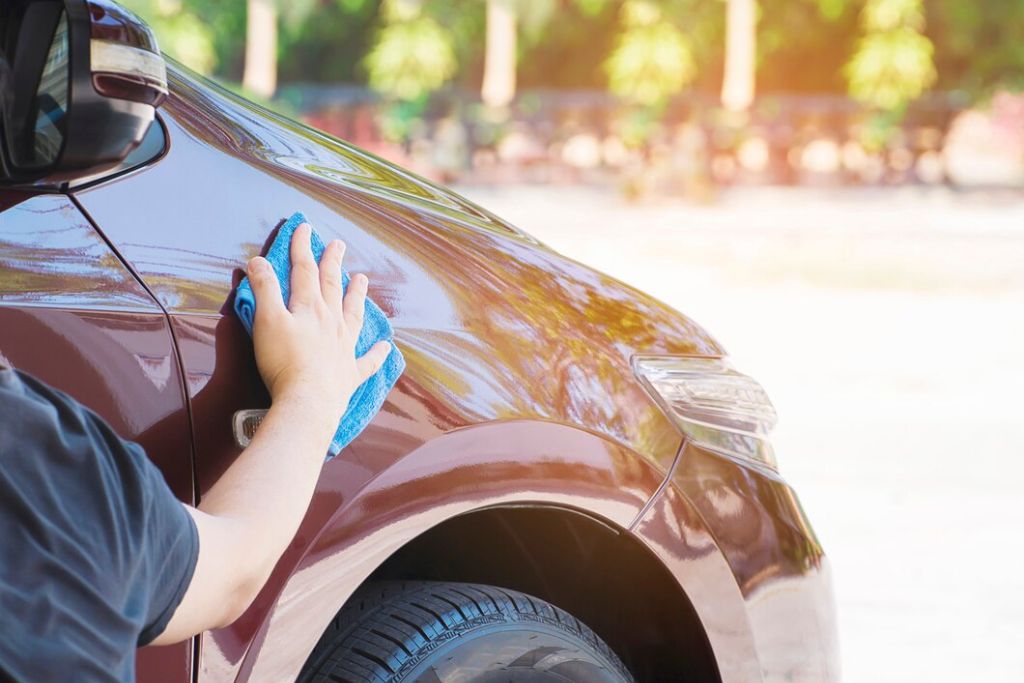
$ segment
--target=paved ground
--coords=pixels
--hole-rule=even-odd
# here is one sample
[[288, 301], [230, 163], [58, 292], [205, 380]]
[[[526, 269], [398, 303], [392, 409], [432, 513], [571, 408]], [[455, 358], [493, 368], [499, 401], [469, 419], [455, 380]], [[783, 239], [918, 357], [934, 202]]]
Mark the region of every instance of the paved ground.
[[910, 190], [740, 190], [723, 195], [713, 207], [674, 203], [631, 207], [612, 194], [580, 189], [522, 187], [490, 189], [468, 187], [461, 191], [564, 253], [647, 290], [705, 325], [730, 350], [736, 366], [763, 381], [781, 416], [774, 440], [782, 471], [798, 491], [835, 566], [844, 680], [854, 682], [1024, 681], [1024, 252], [1024, 195]]

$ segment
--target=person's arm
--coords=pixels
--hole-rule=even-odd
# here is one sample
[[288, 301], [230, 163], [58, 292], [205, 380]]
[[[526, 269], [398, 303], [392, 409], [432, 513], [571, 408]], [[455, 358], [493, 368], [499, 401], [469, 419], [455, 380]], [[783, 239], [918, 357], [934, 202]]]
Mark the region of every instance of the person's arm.
[[353, 391], [382, 366], [391, 348], [387, 342], [379, 342], [360, 358], [355, 358], [355, 345], [362, 327], [367, 280], [363, 274], [353, 275], [342, 301], [341, 266], [345, 244], [336, 240], [327, 246], [318, 269], [310, 249], [310, 227], [304, 224], [295, 231], [291, 247], [292, 261], [291, 294], [287, 309], [283, 303], [277, 278], [268, 261], [258, 257], [249, 261], [248, 272], [257, 303], [253, 333], [256, 361], [273, 403], [250, 444], [203, 498], [197, 510], [187, 506], [199, 532], [199, 556], [191, 583], [165, 630], [152, 644], [170, 644], [203, 631], [231, 623], [250, 605], [295, 534], [309, 504], [331, 440]]

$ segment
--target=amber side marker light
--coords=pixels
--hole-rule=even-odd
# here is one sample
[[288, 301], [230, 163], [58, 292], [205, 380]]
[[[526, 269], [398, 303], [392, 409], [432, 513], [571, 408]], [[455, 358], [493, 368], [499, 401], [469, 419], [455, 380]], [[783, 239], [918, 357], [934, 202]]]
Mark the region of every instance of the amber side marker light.
[[161, 55], [155, 36], [149, 26], [129, 10], [109, 0], [87, 0], [90, 25], [90, 64], [93, 86], [97, 92], [105, 97], [131, 101], [158, 107], [168, 95], [166, 64]]
[[90, 49], [94, 88], [104, 96], [141, 102], [155, 107], [160, 105], [167, 96], [168, 91], [165, 61], [158, 55], [140, 48], [95, 39], [91, 41]]
[[733, 458], [778, 470], [773, 450], [768, 438], [777, 421], [776, 411], [763, 387], [754, 379], [733, 369], [726, 359], [662, 355], [648, 355], [632, 357], [633, 370], [638, 379], [655, 401], [672, 420], [691, 443]]

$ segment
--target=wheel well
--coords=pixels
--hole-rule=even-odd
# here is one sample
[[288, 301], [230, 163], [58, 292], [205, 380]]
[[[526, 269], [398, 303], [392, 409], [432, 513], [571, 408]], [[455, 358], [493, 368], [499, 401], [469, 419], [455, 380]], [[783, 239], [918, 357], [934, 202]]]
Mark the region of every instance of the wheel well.
[[710, 645], [695, 609], [668, 571], [642, 544], [628, 534], [580, 512], [552, 507], [508, 507], [485, 509], [453, 518], [427, 531], [401, 548], [371, 575], [366, 581], [398, 579], [460, 581], [490, 584], [526, 592], [561, 607], [583, 621], [612, 647], [639, 680], [721, 681]]

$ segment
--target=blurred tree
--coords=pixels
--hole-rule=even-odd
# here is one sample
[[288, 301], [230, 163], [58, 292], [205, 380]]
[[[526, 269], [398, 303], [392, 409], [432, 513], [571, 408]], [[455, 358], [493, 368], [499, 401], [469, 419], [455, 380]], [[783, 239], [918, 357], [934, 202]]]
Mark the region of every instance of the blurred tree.
[[157, 35], [159, 45], [162, 51], [179, 60], [187, 66], [203, 74], [210, 74], [217, 65], [217, 57], [215, 49], [215, 36], [208, 26], [196, 13], [191, 3], [186, 4], [183, 0], [125, 0], [124, 5], [134, 11], [153, 28]]
[[847, 89], [847, 83], [843, 75], [843, 69], [855, 47], [859, 31], [858, 16], [864, 0], [758, 0], [760, 11], [757, 40], [757, 88], [760, 93], [844, 93]]
[[[446, 41], [459, 56], [455, 63], [463, 69], [452, 68], [449, 78], [461, 70], [462, 76], [479, 77], [481, 98], [487, 106], [499, 109], [508, 105], [515, 97], [518, 78], [517, 73], [524, 45], [532, 46], [542, 39], [558, 9], [558, 0], [485, 0], [467, 3], [454, 3], [449, 0], [421, 0], [408, 3], [418, 18], [430, 18], [432, 24], [445, 27], [447, 36]], [[591, 9], [605, 5], [610, 0], [571, 0], [565, 9], [578, 5]], [[385, 26], [378, 35], [378, 43], [390, 38], [387, 15], [389, 4], [385, 2]], [[482, 55], [483, 72], [474, 74], [473, 64], [479, 63]], [[484, 31], [480, 30], [480, 19], [484, 20]], [[482, 32], [485, 40], [479, 40]]]
[[726, 42], [725, 69], [721, 93], [721, 102], [725, 108], [735, 111], [743, 111], [749, 108], [754, 98], [756, 64], [755, 66], [757, 10], [756, 0], [726, 0]]
[[423, 3], [419, 0], [385, 0], [383, 14], [384, 24], [379, 33], [377, 42], [366, 57], [365, 63], [371, 87], [398, 100], [417, 100], [443, 85], [456, 71], [456, 61], [451, 36], [441, 25], [423, 11]]
[[[272, 97], [277, 89], [279, 53], [279, 24], [282, 17], [292, 26], [302, 24], [311, 14], [320, 9], [321, 3], [317, 0], [246, 0], [246, 32], [244, 64], [242, 78], [242, 89], [265, 99]], [[344, 4], [352, 5], [352, 0], [339, 0]]]
[[944, 91], [961, 90], [977, 98], [985, 98], [1000, 89], [1024, 90], [1024, 3], [1019, 0], [991, 0], [987, 2], [964, 2], [960, 0], [927, 0], [928, 19], [927, 32], [936, 46], [935, 60], [938, 74], [936, 88]]
[[382, 11], [383, 24], [378, 33], [377, 41], [364, 60], [370, 86], [391, 99], [384, 111], [383, 132], [390, 139], [408, 142], [411, 126], [421, 115], [430, 93], [444, 85], [456, 72], [457, 64], [451, 34], [440, 24], [425, 12], [423, 0], [384, 0]]
[[583, 88], [604, 89], [607, 84], [607, 73], [603, 65], [614, 47], [620, 28], [619, 18], [621, 7], [619, 0], [576, 0], [572, 2], [558, 4], [554, 13], [542, 24], [538, 19], [523, 18], [517, 79], [522, 88]]
[[515, 95], [516, 81], [517, 43], [516, 13], [513, 0], [487, 0], [486, 43], [483, 78], [481, 92], [482, 100], [487, 107], [502, 108], [510, 104]]
[[[725, 5], [704, 0], [285, 0], [122, 0], [154, 27], [164, 51], [197, 71], [247, 85], [248, 95], [272, 92], [277, 81], [365, 82], [395, 98], [397, 91], [427, 93], [449, 82], [484, 93], [488, 102], [507, 102], [519, 88], [608, 88], [633, 102], [661, 102], [686, 88], [710, 94], [718, 91], [725, 106], [743, 108], [756, 92], [848, 92], [877, 108], [894, 112], [929, 88], [984, 98], [1001, 88], [1024, 89], [1024, 0], [724, 0]], [[409, 6], [417, 20], [388, 20], [395, 6]], [[424, 51], [424, 60], [403, 58]]]
[[247, 0], [247, 16], [244, 70], [242, 80], [242, 87], [266, 99], [274, 95], [277, 83], [277, 39], [278, 21], [277, 0]]
[[646, 106], [660, 106], [670, 97], [680, 91], [694, 79], [697, 70], [690, 39], [665, 14], [661, 5], [650, 0], [627, 0], [623, 3], [621, 11], [624, 28], [616, 46], [606, 62], [610, 90], [617, 95]]
[[891, 111], [902, 109], [911, 100], [919, 96], [935, 82], [937, 74], [932, 60], [934, 48], [932, 43], [923, 33], [925, 21], [922, 0], [867, 0], [862, 13], [862, 23], [866, 33], [858, 43], [856, 50], [845, 69], [851, 95], [879, 109]]
[[322, 82], [335, 83], [364, 83], [367, 77], [361, 62], [373, 45], [379, 23], [380, 3], [376, 0], [336, 0], [320, 3], [315, 11], [307, 15], [290, 18], [286, 13], [282, 18], [279, 35], [279, 82], [298, 83]]
[[[612, 0], [569, 0], [560, 3], [556, 0], [486, 0], [486, 36], [484, 56], [484, 70], [481, 91], [482, 100], [488, 107], [499, 108], [507, 106], [515, 96], [518, 79], [518, 72], [525, 50], [535, 46], [547, 37], [555, 18], [565, 14], [577, 12], [584, 17], [592, 17], [602, 12], [606, 6], [613, 4]], [[571, 28], [577, 33], [582, 30], [586, 36], [586, 29], [574, 23]]]

